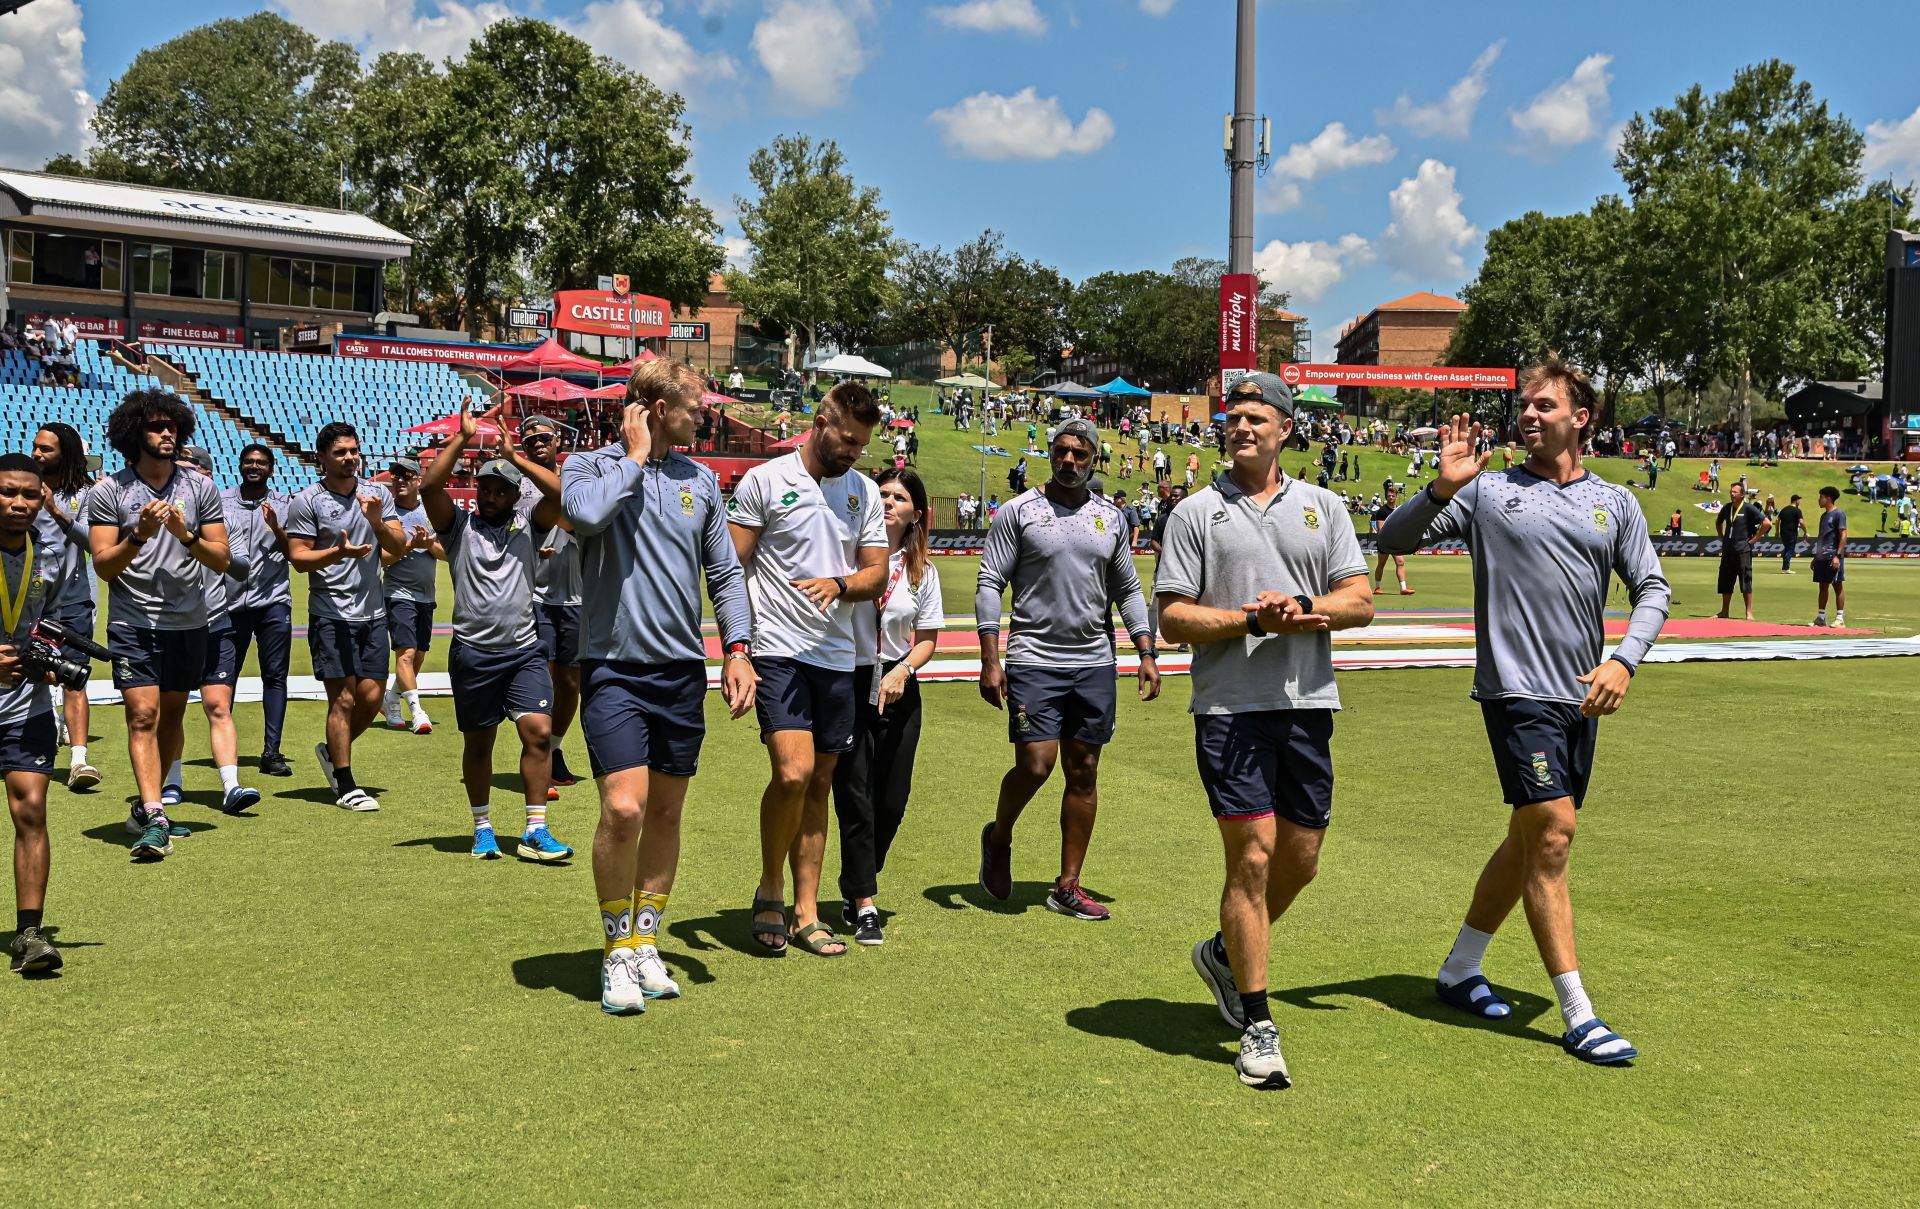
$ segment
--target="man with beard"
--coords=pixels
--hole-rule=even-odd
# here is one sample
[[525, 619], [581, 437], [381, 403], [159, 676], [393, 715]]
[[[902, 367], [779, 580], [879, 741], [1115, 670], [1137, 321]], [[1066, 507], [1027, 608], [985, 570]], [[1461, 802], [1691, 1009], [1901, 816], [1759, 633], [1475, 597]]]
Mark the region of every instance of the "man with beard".
[[34, 536], [37, 515], [43, 505], [43, 483], [38, 462], [25, 454], [0, 454], [0, 768], [14, 831], [13, 865], [16, 895], [16, 931], [10, 946], [10, 970], [23, 975], [52, 973], [64, 963], [43, 930], [45, 898], [50, 870], [50, 846], [46, 818], [46, 793], [57, 753], [52, 697], [44, 680], [23, 675], [20, 657], [34, 626], [59, 593], [68, 562], [59, 546], [40, 551]]
[[[564, 516], [538, 534], [538, 556], [534, 584], [536, 618], [542, 644], [546, 649], [554, 693], [552, 721], [552, 784], [563, 787], [578, 783], [567, 763], [561, 746], [576, 716], [580, 698], [581, 585], [579, 547]], [[550, 417], [535, 414], [520, 421], [520, 440], [527, 458], [558, 477], [562, 446], [560, 426]], [[540, 490], [531, 475], [522, 482], [522, 502], [537, 504]]]
[[390, 491], [381, 484], [361, 481], [362, 458], [357, 432], [349, 423], [333, 422], [320, 429], [315, 445], [322, 478], [293, 497], [286, 526], [291, 568], [309, 575], [309, 642], [314, 674], [322, 680], [329, 700], [325, 736], [314, 751], [341, 808], [357, 812], [377, 811], [379, 802], [359, 786], [351, 768], [351, 744], [381, 712], [388, 667], [388, 630], [375, 547], [394, 555], [408, 547]]
[[290, 579], [287, 560], [288, 540], [282, 525], [292, 502], [286, 493], [268, 487], [277, 463], [270, 448], [256, 442], [243, 448], [240, 464], [241, 484], [221, 492], [233, 549], [250, 564], [246, 584], [232, 591], [228, 613], [232, 624], [227, 639], [233, 646], [232, 661], [236, 669], [244, 665], [251, 645], [258, 643], [264, 726], [264, 740], [258, 769], [265, 775], [284, 777], [293, 773], [280, 748], [288, 699], [287, 686], [292, 636]]
[[128, 464], [96, 485], [88, 494], [89, 541], [96, 573], [109, 584], [109, 619], [106, 645], [114, 657], [114, 680], [125, 701], [129, 753], [139, 798], [135, 817], [142, 830], [131, 851], [137, 860], [160, 860], [172, 852], [172, 824], [161, 803], [164, 752], [178, 751], [183, 741], [184, 712], [191, 692], [201, 686], [205, 672], [208, 616], [203, 571], [225, 572], [230, 560], [222, 500], [209, 479], [176, 463], [177, 452], [196, 426], [192, 409], [175, 395], [157, 388], [129, 393], [108, 418], [108, 442]]
[[[42, 426], [33, 441], [32, 456], [39, 466], [44, 486], [43, 503], [35, 522], [35, 543], [45, 559], [55, 550], [62, 551], [63, 565], [60, 584], [48, 606], [46, 615], [89, 638], [94, 636], [97, 584], [89, 564], [90, 551], [86, 514], [86, 493], [91, 485], [84, 445], [76, 428], [55, 421]], [[66, 740], [73, 745], [67, 784], [74, 791], [90, 789], [101, 780], [100, 772], [88, 763], [89, 707], [86, 687], [63, 689], [63, 721]]]
[[[1108, 628], [1111, 602], [1117, 602], [1139, 657], [1138, 692], [1144, 702], [1157, 697], [1160, 686], [1153, 632], [1119, 511], [1087, 487], [1099, 436], [1090, 421], [1071, 418], [1060, 425], [1049, 444], [1050, 482], [1009, 500], [989, 534], [978, 574], [975, 609], [982, 659], [980, 694], [995, 709], [1007, 709], [1015, 762], [1001, 781], [995, 819], [981, 830], [980, 886], [1002, 902], [1012, 894], [1011, 832], [1024, 809], [1064, 757], [1065, 782], [1061, 807], [1062, 846], [1059, 874], [1045, 903], [1050, 910], [1084, 921], [1107, 921], [1111, 912], [1081, 888], [1080, 877], [1097, 811], [1099, 757], [1114, 731], [1117, 702], [1114, 643]], [[1013, 587], [1013, 630], [1003, 667], [1000, 641], [1003, 592]]]
[[[400, 524], [408, 539], [401, 554], [382, 551], [383, 589], [391, 643], [395, 656], [394, 685], [388, 688], [383, 704], [388, 727], [424, 735], [431, 732], [431, 720], [418, 698], [418, 676], [431, 643], [435, 612], [436, 558], [445, 560], [422, 504], [421, 467], [418, 459], [397, 457], [390, 463], [391, 487]], [[411, 727], [402, 714], [403, 701], [412, 718]]]
[[[455, 599], [449, 668], [457, 726], [463, 737], [462, 778], [468, 797], [474, 831], [473, 856], [496, 860], [500, 854], [490, 815], [493, 753], [499, 723], [511, 719], [522, 741], [520, 768], [525, 800], [525, 826], [515, 854], [524, 861], [551, 862], [569, 859], [574, 851], [551, 836], [546, 819], [550, 770], [552, 686], [534, 620], [533, 582], [537, 561], [535, 532], [553, 527], [560, 515], [558, 476], [519, 453], [501, 425], [503, 457], [487, 461], [476, 475], [476, 508], [471, 514], [457, 507], [444, 486], [477, 429], [469, 395], [461, 404], [459, 428], [417, 482], [425, 514], [447, 558]], [[529, 480], [536, 485], [537, 503], [524, 502], [521, 488]], [[502, 404], [483, 417], [497, 425]]]

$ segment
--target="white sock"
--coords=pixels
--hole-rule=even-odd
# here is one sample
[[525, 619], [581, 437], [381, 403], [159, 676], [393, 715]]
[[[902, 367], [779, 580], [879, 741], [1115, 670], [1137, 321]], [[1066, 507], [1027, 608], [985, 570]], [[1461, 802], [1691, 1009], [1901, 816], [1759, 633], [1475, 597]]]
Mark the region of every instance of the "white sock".
[[1439, 972], [1439, 980], [1450, 987], [1482, 973], [1482, 961], [1494, 934], [1476, 929], [1463, 923], [1454, 945]]
[[492, 830], [492, 825], [490, 819], [490, 804], [479, 806], [469, 806], [473, 819], [473, 823], [476, 833], [481, 830]]
[[1597, 1017], [1584, 989], [1579, 971], [1575, 970], [1556, 976], [1552, 979], [1566, 1026], [1569, 1031]]
[[417, 710], [419, 707], [419, 695], [417, 690], [408, 690], [401, 694], [402, 698], [411, 709]]
[[221, 781], [223, 792], [230, 792], [240, 787], [237, 764], [219, 766], [218, 770]]
[[71, 765], [75, 766], [87, 764], [87, 745], [80, 744], [72, 747]]
[[164, 784], [166, 785], [178, 787], [183, 785], [183, 768], [181, 760], [174, 760], [169, 769]]

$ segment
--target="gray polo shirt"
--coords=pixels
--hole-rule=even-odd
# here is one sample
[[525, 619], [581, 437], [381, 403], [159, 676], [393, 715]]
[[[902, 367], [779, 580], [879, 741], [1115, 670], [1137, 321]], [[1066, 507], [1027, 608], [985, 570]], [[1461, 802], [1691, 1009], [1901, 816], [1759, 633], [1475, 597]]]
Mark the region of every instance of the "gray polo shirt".
[[344, 560], [309, 574], [309, 611], [310, 617], [360, 621], [383, 618], [385, 611], [377, 538], [359, 503], [358, 495], [369, 494], [380, 497], [382, 521], [395, 522], [399, 516], [389, 489], [380, 483], [360, 482], [352, 494], [337, 494], [321, 483], [312, 484], [295, 495], [283, 527], [290, 537], [306, 538], [321, 552], [336, 545], [343, 529], [350, 545], [373, 545], [375, 549], [362, 558]]
[[978, 574], [975, 603], [977, 631], [1000, 632], [1003, 593], [1010, 584], [1013, 590], [1012, 633], [1005, 646], [1006, 663], [1078, 667], [1112, 665], [1116, 656], [1108, 622], [1111, 603], [1118, 602], [1129, 636], [1151, 634], [1151, 627], [1120, 511], [1108, 500], [1092, 494], [1076, 508], [1056, 503], [1039, 487], [1016, 496], [1000, 508], [989, 532]]
[[[1367, 574], [1365, 559], [1351, 524], [1334, 493], [1289, 477], [1263, 508], [1227, 475], [1183, 501], [1167, 518], [1155, 591], [1191, 597], [1203, 606], [1236, 611], [1265, 591], [1321, 596], [1340, 580]], [[1249, 634], [1193, 648], [1191, 711], [1199, 715], [1294, 709], [1340, 709], [1333, 668], [1330, 632], [1257, 636]]]
[[[411, 549], [404, 557], [383, 569], [383, 590], [385, 599], [431, 603], [435, 600], [436, 561], [430, 552]], [[398, 511], [398, 518], [405, 533], [410, 537], [415, 527], [432, 528], [422, 503], [412, 508]]]
[[533, 614], [533, 575], [538, 559], [531, 517], [533, 503], [521, 503], [505, 525], [489, 525], [476, 513], [456, 508], [452, 523], [438, 534], [446, 552], [454, 597], [452, 620], [455, 641], [480, 649], [495, 652], [527, 649], [537, 644], [538, 636]]
[[[550, 554], [537, 562], [534, 575], [534, 600], [540, 605], [578, 606], [582, 603], [580, 549], [574, 534], [557, 525], [550, 529], [536, 530], [535, 535], [539, 547], [551, 550]], [[538, 485], [530, 478], [522, 480], [521, 502], [531, 508], [541, 497]]]
[[286, 555], [276, 548], [272, 531], [266, 524], [261, 511], [262, 504], [270, 504], [283, 528], [289, 519], [291, 496], [286, 493], [269, 489], [258, 500], [248, 500], [237, 486], [222, 490], [221, 497], [226, 513], [230, 546], [234, 559], [244, 558], [249, 566], [246, 584], [230, 591], [229, 607], [234, 610], [259, 609], [291, 602], [290, 575]]
[[[209, 619], [201, 565], [186, 545], [163, 527], [135, 553], [129, 564], [109, 580], [109, 622], [164, 631], [203, 629]], [[168, 481], [156, 492], [130, 466], [101, 481], [89, 492], [88, 517], [90, 525], [114, 528], [122, 537], [132, 534], [143, 506], [159, 498], [181, 507], [187, 529], [196, 533], [208, 524], [225, 522], [221, 497], [211, 481], [196, 471], [176, 467]]]
[[1471, 552], [1475, 591], [1476, 668], [1472, 696], [1481, 700], [1516, 697], [1580, 704], [1587, 692], [1577, 679], [1600, 664], [1605, 643], [1604, 620], [1610, 581], [1616, 573], [1627, 587], [1633, 606], [1628, 628], [1613, 657], [1634, 670], [1656, 639], [1667, 616], [1671, 592], [1649, 538], [1644, 513], [1627, 490], [1587, 473], [1563, 486], [1518, 467], [1482, 473], [1446, 503], [1423, 489], [1398, 508], [1382, 527], [1378, 541], [1382, 553], [1406, 555], [1425, 545], [1457, 538]]

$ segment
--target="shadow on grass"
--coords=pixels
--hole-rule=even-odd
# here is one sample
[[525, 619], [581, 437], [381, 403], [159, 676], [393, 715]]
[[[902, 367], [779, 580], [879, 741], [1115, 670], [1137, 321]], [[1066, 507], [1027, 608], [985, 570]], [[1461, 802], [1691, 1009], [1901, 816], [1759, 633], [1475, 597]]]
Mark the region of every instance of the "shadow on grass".
[[397, 842], [391, 846], [398, 848], [429, 847], [436, 852], [450, 854], [471, 855], [474, 839], [472, 833], [462, 835], [427, 837], [423, 837]]
[[1210, 1002], [1174, 1002], [1151, 998], [1112, 1000], [1096, 1006], [1071, 1009], [1064, 1018], [1070, 1027], [1090, 1034], [1138, 1043], [1144, 1047], [1172, 1056], [1230, 1064], [1236, 1056], [1238, 1038], [1222, 1020], [1217, 1008]]
[[[674, 920], [667, 925], [667, 932], [689, 949], [700, 951], [715, 951], [725, 948], [747, 956], [759, 958], [778, 958], [784, 956], [784, 950], [768, 949], [756, 941], [748, 929], [754, 913], [747, 907], [725, 909], [703, 918]], [[822, 911], [822, 921], [834, 925], [827, 912]], [[850, 937], [841, 937], [850, 944]]]
[[[520, 958], [512, 962], [513, 975], [518, 985], [531, 990], [556, 990], [587, 1002], [598, 1002], [601, 994], [599, 975], [604, 950], [596, 947], [574, 952], [546, 954]], [[715, 980], [705, 963], [695, 958], [663, 951], [661, 957], [677, 980], [696, 985], [713, 983]]]
[[[126, 831], [123, 821], [118, 820], [83, 830], [80, 834], [87, 838], [125, 849], [130, 849], [138, 837]], [[188, 821], [173, 819], [174, 823], [186, 826], [192, 834], [187, 837], [176, 837], [176, 843], [218, 829], [214, 823]]]
[[[336, 806], [338, 795], [324, 785], [276, 790], [271, 796], [278, 799], [288, 799], [332, 806]], [[360, 783], [359, 788], [377, 799], [389, 791], [386, 787]]]
[[1504, 1019], [1488, 1020], [1447, 1005], [1437, 998], [1432, 977], [1397, 972], [1320, 985], [1272, 990], [1271, 997], [1307, 1011], [1348, 1010], [1345, 1006], [1323, 1000], [1343, 996], [1368, 1000], [1387, 1008], [1424, 1020], [1459, 1027], [1507, 1034], [1559, 1046], [1559, 1039], [1528, 1030], [1524, 1027], [1554, 1007], [1553, 1002], [1535, 994], [1498, 988], [1498, 993], [1512, 1005], [1512, 1014]]
[[[59, 940], [61, 928], [57, 926], [43, 926], [41, 930], [43, 935], [63, 951], [87, 947], [104, 947], [105, 942], [95, 942], [75, 940]], [[23, 972], [22, 977], [29, 981], [56, 981], [64, 977], [64, 968], [50, 971], [39, 971], [28, 974]], [[13, 932], [4, 933], [6, 944], [10, 946], [17, 933]]]
[[[1009, 898], [1004, 901], [995, 900], [984, 891], [977, 882], [950, 884], [930, 887], [923, 891], [923, 896], [930, 902], [944, 909], [959, 910], [969, 907], [1003, 915], [1018, 915], [1036, 907], [1044, 908], [1045, 899], [1055, 886], [1049, 882], [1014, 882]], [[1114, 899], [1083, 887], [1083, 893], [1096, 902], [1109, 903]]]

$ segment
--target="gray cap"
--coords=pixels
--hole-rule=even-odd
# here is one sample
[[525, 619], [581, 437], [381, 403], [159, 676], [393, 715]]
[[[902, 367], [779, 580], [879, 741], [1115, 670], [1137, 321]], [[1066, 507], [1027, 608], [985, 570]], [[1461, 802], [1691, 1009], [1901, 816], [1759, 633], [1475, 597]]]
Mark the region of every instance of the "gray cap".
[[411, 457], [396, 457], [389, 462], [389, 469], [408, 472], [417, 476], [422, 473], [422, 466], [418, 459]]
[[1252, 386], [1258, 388], [1260, 400], [1277, 409], [1281, 415], [1290, 418], [1296, 417], [1297, 413], [1292, 391], [1277, 375], [1264, 372], [1254, 372], [1239, 379], [1226, 393], [1223, 405], [1238, 398], [1248, 398], [1247, 387]]
[[1092, 421], [1076, 417], [1061, 422], [1055, 430], [1051, 439], [1056, 440], [1062, 436], [1074, 436], [1086, 442], [1092, 451], [1097, 453], [1101, 447], [1098, 431]]
[[184, 445], [177, 450], [176, 460], [189, 462], [204, 470], [211, 472], [214, 468], [212, 456], [206, 448], [195, 445]]
[[508, 460], [496, 458], [485, 463], [477, 473], [476, 478], [494, 477], [517, 486], [524, 481], [524, 474]]
[[523, 437], [532, 432], [541, 431], [551, 432], [557, 435], [561, 426], [551, 417], [539, 413], [522, 418], [519, 427], [519, 432]]

